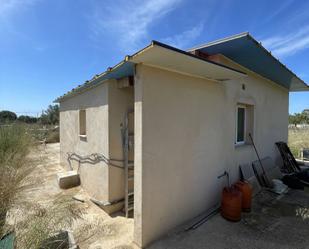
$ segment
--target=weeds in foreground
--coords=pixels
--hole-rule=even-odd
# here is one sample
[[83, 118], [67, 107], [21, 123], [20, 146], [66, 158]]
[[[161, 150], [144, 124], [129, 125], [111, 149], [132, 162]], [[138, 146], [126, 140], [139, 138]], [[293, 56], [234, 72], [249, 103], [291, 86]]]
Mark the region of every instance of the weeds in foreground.
[[28, 178], [34, 167], [29, 158], [28, 155], [32, 147], [33, 142], [31, 137], [22, 126], [1, 126], [0, 129], [0, 204], [0, 238], [4, 235], [4, 228], [7, 212], [12, 206], [18, 195], [29, 183]]
[[[69, 229], [72, 224], [74, 220], [81, 217], [82, 211], [78, 209], [76, 205], [72, 199], [70, 195], [59, 195], [52, 203], [45, 205], [47, 206], [37, 205], [33, 206], [31, 211], [24, 220], [18, 223], [16, 227], [17, 236], [17, 240], [16, 242], [17, 248], [31, 249], [34, 248], [44, 248], [44, 244], [46, 241], [53, 242], [50, 238], [58, 234], [58, 232], [62, 230]], [[45, 248], [49, 248], [48, 246]]]
[[[33, 174], [31, 174], [41, 160], [32, 155], [34, 150], [36, 153], [36, 142], [32, 132], [28, 127], [17, 125], [10, 126], [0, 126], [0, 240], [7, 230], [7, 220], [11, 216], [10, 211], [16, 208], [20, 213], [21, 219], [15, 220], [13, 215], [14, 224], [9, 230], [14, 229], [16, 236], [16, 248], [30, 249], [35, 248], [49, 248], [44, 245], [47, 239], [52, 237], [61, 230], [69, 228], [74, 219], [78, 218], [80, 213], [71, 197], [60, 195], [54, 202], [42, 204], [34, 203], [24, 198], [23, 194], [25, 190], [29, 190], [37, 184], [37, 178], [33, 179]], [[52, 242], [50, 239], [47, 241]]]
[[58, 143], [60, 141], [59, 128], [57, 129], [52, 129], [48, 131], [46, 138], [46, 143]]

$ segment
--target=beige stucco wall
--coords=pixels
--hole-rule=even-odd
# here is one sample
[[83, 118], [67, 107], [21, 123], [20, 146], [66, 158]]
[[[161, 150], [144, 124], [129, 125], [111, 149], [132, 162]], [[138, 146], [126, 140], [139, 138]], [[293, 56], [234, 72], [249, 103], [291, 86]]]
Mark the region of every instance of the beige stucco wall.
[[[109, 89], [108, 93], [109, 99], [109, 152], [110, 158], [119, 159], [123, 158], [122, 144], [121, 131], [120, 131], [122, 122], [123, 124], [125, 114], [128, 110], [134, 108], [134, 88], [132, 87], [118, 88], [116, 80], [109, 83]], [[113, 167], [110, 167], [109, 174], [109, 196], [110, 200], [115, 200], [120, 199], [124, 197], [124, 171], [121, 169]]]
[[[288, 113], [288, 92], [274, 84], [267, 82], [261, 78], [252, 74], [242, 80], [219, 83], [210, 82], [203, 79], [195, 78], [138, 64], [135, 79], [135, 225], [134, 240], [139, 246], [144, 246], [161, 236], [174, 227], [210, 208], [219, 202], [221, 191], [226, 182], [225, 178], [218, 181], [217, 176], [227, 170], [230, 174], [232, 182], [238, 179], [238, 170], [239, 164], [252, 162], [257, 159], [252, 146], [248, 145], [235, 147], [236, 113], [237, 102], [254, 104], [254, 138], [261, 157], [270, 156], [277, 161], [278, 155], [274, 143], [279, 140], [287, 141]], [[242, 84], [246, 84], [246, 89], [242, 91]]]
[[[108, 158], [118, 159], [122, 159], [122, 144], [120, 126], [123, 121], [124, 115], [126, 111], [134, 106], [134, 92], [133, 87], [117, 88], [117, 80], [110, 80], [98, 85], [98, 86], [68, 99], [60, 103], [60, 140], [61, 164], [68, 166], [67, 157], [67, 152], [74, 152], [82, 156], [89, 155], [93, 153], [99, 153], [104, 155]], [[94, 165], [88, 164], [82, 164], [80, 168], [81, 184], [92, 197], [101, 201], [112, 201], [120, 199], [124, 197], [124, 185], [123, 170], [115, 167], [108, 166], [103, 162]], [[86, 109], [86, 116], [87, 138], [79, 138], [79, 109]], [[117, 165], [122, 166], [122, 163], [116, 162]], [[74, 167], [77, 168], [77, 163], [73, 163]]]
[[[74, 152], [80, 155], [85, 156], [94, 153], [100, 153], [109, 156], [108, 118], [108, 84], [107, 82], [83, 93], [70, 98], [60, 103], [60, 148], [61, 162], [63, 165], [68, 166], [67, 157], [67, 152]], [[82, 164], [79, 170], [81, 179], [81, 184], [91, 196], [99, 200], [108, 200], [108, 167], [102, 162], [94, 165], [90, 164]], [[86, 119], [87, 139], [79, 137], [79, 109], [86, 109]], [[77, 163], [74, 163], [74, 167], [77, 168]]]

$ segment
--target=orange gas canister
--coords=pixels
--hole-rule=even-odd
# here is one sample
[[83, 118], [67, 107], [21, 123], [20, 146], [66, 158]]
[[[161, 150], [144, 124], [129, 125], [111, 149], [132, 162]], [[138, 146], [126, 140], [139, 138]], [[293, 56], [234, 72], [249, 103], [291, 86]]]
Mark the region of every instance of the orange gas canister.
[[252, 188], [250, 184], [248, 182], [238, 181], [239, 182], [235, 183], [235, 187], [242, 193], [242, 210], [246, 212], [250, 212], [251, 210], [252, 192]]
[[222, 192], [221, 209], [221, 215], [226, 219], [232, 221], [238, 221], [241, 219], [242, 199], [242, 195], [240, 191], [235, 187], [225, 187]]

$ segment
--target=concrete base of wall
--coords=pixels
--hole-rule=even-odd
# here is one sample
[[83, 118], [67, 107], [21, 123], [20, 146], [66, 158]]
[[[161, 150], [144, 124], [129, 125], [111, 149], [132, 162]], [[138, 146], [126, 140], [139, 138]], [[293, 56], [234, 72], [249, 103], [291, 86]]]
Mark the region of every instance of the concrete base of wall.
[[91, 198], [91, 201], [97, 205], [105, 211], [106, 213], [111, 214], [118, 212], [122, 210], [123, 210], [124, 206], [124, 202], [123, 200], [115, 202], [116, 203], [105, 202], [99, 201], [95, 199]]
[[114, 204], [108, 205], [104, 207], [102, 207], [102, 208], [106, 213], [111, 214], [118, 212], [122, 210], [123, 210], [124, 206], [124, 201], [121, 201], [121, 202]]

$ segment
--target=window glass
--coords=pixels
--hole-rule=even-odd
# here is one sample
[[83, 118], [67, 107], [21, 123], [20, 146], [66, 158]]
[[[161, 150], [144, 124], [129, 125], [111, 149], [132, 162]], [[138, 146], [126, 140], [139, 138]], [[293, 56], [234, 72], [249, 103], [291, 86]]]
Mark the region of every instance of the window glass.
[[237, 110], [237, 143], [244, 142], [245, 138], [245, 108], [243, 107], [238, 107]]
[[79, 113], [79, 135], [86, 135], [86, 111], [84, 110], [80, 110]]

